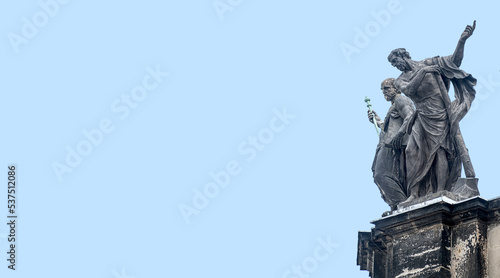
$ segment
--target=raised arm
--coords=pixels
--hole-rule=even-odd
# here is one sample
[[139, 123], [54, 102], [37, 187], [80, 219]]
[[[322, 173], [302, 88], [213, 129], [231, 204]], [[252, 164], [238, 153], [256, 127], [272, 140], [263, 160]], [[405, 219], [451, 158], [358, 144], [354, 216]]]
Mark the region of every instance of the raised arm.
[[475, 29], [476, 25], [475, 19], [472, 26], [468, 25], [466, 27], [459, 40], [455, 51], [453, 55], [452, 56], [452, 60], [458, 68], [459, 67], [460, 67], [464, 54], [464, 48], [466, 40], [472, 35]]

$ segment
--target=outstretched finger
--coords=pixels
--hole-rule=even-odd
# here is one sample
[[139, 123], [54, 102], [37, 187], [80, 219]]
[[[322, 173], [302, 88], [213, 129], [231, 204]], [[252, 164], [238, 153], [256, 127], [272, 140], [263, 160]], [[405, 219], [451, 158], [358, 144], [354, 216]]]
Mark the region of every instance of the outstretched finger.
[[475, 30], [476, 26], [476, 20], [474, 20], [472, 28], [471, 32], [472, 31], [473, 32]]

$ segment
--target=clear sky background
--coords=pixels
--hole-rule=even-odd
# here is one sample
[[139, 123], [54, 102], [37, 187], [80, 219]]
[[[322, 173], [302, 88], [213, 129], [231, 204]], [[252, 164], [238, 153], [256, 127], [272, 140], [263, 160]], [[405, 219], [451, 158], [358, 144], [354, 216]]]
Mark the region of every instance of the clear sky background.
[[494, 1], [473, 4], [469, 1], [277, 1], [221, 0], [215, 9], [213, 0], [185, 1], [70, 1], [28, 0], [0, 2], [0, 84], [2, 88], [0, 172], [0, 218], [7, 222], [7, 165], [17, 164], [17, 197], [16, 272], [6, 268], [8, 225], [0, 224], [0, 277], [162, 277], [293, 278], [298, 265], [308, 277], [369, 277], [356, 266], [357, 233], [371, 229], [371, 222], [388, 209], [372, 179], [371, 165], [378, 139], [373, 126], [367, 121], [365, 96], [371, 97], [374, 110], [384, 116], [389, 106], [380, 93], [380, 84], [384, 79], [400, 75], [386, 60], [391, 49], [405, 47], [415, 60], [452, 54], [463, 29], [477, 19], [477, 29], [467, 43], [462, 68], [478, 79], [477, 96], [472, 109], [460, 125], [476, 171], [482, 196], [489, 199], [500, 195], [498, 184], [498, 107], [500, 87], [500, 57], [498, 53], [499, 4]]

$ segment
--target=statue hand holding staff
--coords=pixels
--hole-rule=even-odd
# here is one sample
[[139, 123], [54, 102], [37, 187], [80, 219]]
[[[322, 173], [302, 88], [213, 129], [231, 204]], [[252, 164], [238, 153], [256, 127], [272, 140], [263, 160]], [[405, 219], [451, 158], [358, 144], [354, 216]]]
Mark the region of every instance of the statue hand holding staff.
[[383, 122], [376, 112], [373, 109], [371, 112], [369, 109], [367, 113], [370, 123], [374, 123], [374, 119], [376, 122], [378, 127], [383, 128]]

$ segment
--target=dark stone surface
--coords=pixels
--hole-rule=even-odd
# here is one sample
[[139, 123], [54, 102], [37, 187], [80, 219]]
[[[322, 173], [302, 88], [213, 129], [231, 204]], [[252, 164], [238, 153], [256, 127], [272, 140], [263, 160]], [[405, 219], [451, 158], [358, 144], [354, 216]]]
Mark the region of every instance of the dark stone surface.
[[461, 277], [486, 277], [486, 259], [487, 243], [486, 239], [487, 231], [487, 225], [478, 220], [473, 220], [467, 222], [458, 224], [456, 229], [453, 230], [452, 239], [452, 244], [455, 248], [452, 254], [452, 264], [453, 272], [460, 273]]
[[418, 205], [407, 210], [397, 211], [391, 215], [371, 222], [376, 226], [369, 232], [359, 232], [358, 237], [358, 257], [357, 262], [362, 270], [368, 270], [370, 277], [379, 278], [417, 278], [440, 277], [467, 278], [488, 278], [487, 267], [487, 243], [488, 227], [500, 225], [500, 198], [488, 201], [480, 197], [475, 197], [459, 202], [440, 197], [436, 202], [425, 205]]
[[375, 111], [368, 110], [368, 116], [369, 120], [382, 130], [379, 136], [379, 143], [377, 147], [374, 160], [372, 165], [372, 169], [375, 183], [378, 187], [384, 201], [393, 209], [400, 203], [405, 201], [408, 198], [405, 183], [405, 166], [404, 151], [400, 148], [393, 147], [391, 143], [398, 134], [407, 129], [407, 127], [415, 110], [413, 104], [409, 98], [397, 91], [394, 85], [395, 78], [388, 78], [382, 82], [381, 87], [384, 96], [386, 100], [391, 102], [391, 106], [383, 122]]
[[[454, 53], [449, 56], [441, 57], [437, 56], [419, 61], [412, 60], [410, 54], [403, 48], [394, 49], [388, 56], [388, 61], [402, 73], [394, 83], [396, 88], [412, 100], [416, 108], [407, 130], [410, 135], [406, 150], [406, 183], [408, 195], [410, 200], [432, 193], [449, 190], [459, 177], [463, 165], [467, 177], [476, 177], [470, 160], [469, 155], [459, 128], [459, 122], [466, 114], [475, 96], [476, 79], [459, 68], [462, 62], [466, 40], [471, 36], [475, 28], [475, 21], [473, 26], [467, 26], [460, 38]], [[455, 98], [452, 102], [449, 95], [450, 81], [455, 91]]]
[[478, 188], [478, 178], [459, 178], [456, 183], [451, 189], [450, 191], [443, 191], [429, 194], [419, 198], [404, 202], [399, 204], [397, 208], [400, 209], [406, 208], [408, 207], [441, 197], [446, 197], [454, 201], [460, 201], [474, 197], [479, 196], [480, 194]]
[[[436, 273], [443, 272], [448, 275], [441, 277], [450, 277], [450, 269], [446, 266], [450, 266], [450, 228], [443, 225], [439, 224], [406, 234], [402, 234], [396, 235], [393, 239], [393, 272], [397, 275], [408, 272], [408, 276], [418, 273], [422, 277], [428, 277]], [[424, 266], [422, 267], [412, 268], [407, 266]]]
[[479, 196], [480, 194], [478, 188], [478, 179], [476, 178], [459, 178], [454, 186], [452, 187], [451, 192], [457, 194], [458, 198], [458, 200], [462, 200], [470, 198], [475, 196]]

